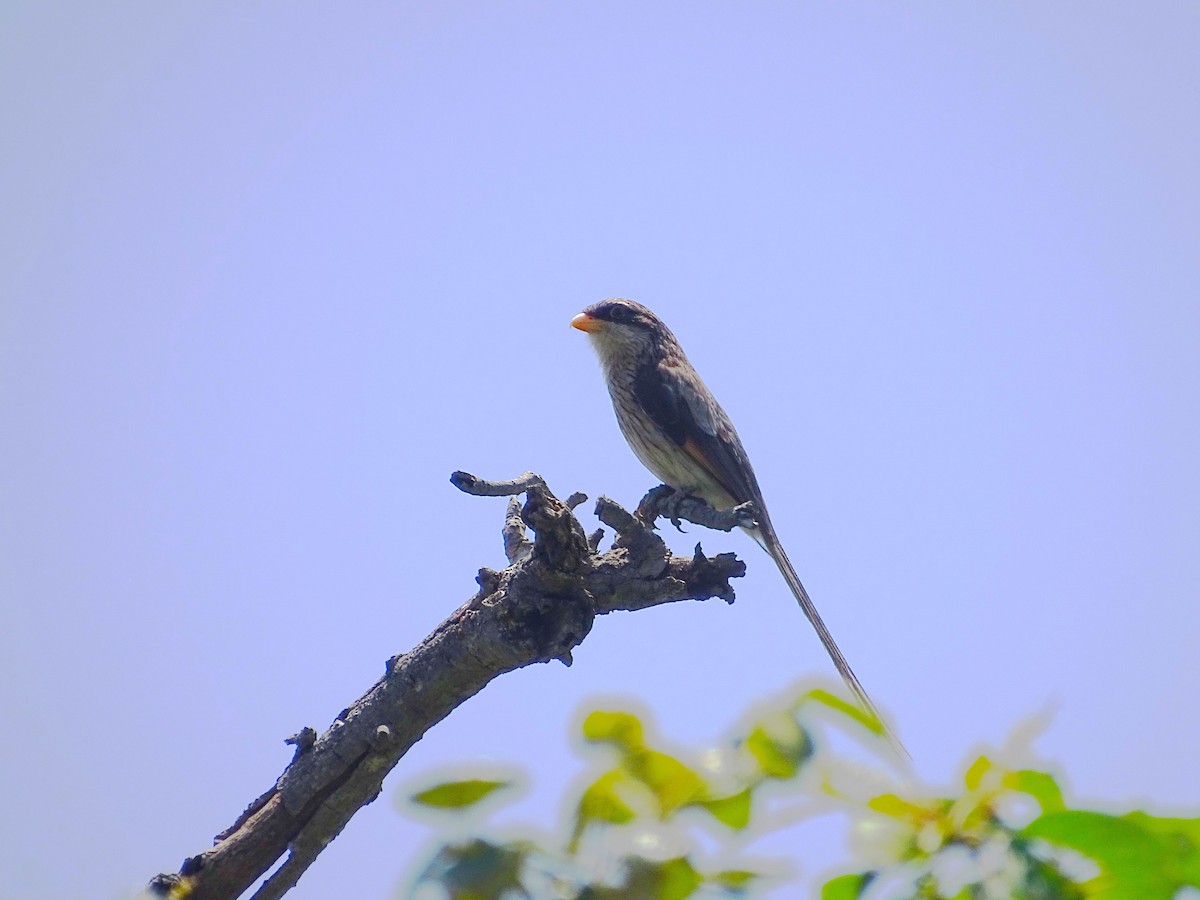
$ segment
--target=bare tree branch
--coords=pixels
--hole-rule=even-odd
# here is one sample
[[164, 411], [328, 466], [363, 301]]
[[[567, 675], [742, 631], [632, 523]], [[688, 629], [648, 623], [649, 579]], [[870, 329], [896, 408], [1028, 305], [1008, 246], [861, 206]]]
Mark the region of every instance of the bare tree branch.
[[503, 531], [508, 567], [500, 571], [479, 569], [477, 593], [412, 650], [388, 660], [383, 677], [318, 737], [310, 727], [287, 739], [296, 748], [294, 757], [272, 788], [252, 802], [229, 829], [216, 836], [214, 847], [184, 861], [179, 873], [157, 875], [148, 886], [153, 895], [194, 900], [226, 900], [240, 896], [288, 852], [288, 859], [258, 889], [252, 900], [274, 900], [284, 895], [359, 809], [378, 797], [385, 776], [424, 733], [498, 675], [533, 663], [559, 660], [570, 665], [572, 649], [590, 633], [596, 614], [635, 610], [686, 599], [735, 598], [729, 579], [744, 575], [746, 566], [731, 553], [707, 558], [697, 544], [693, 558], [675, 557], [652, 529], [655, 516], [666, 507], [672, 516], [740, 525], [746, 513], [718, 513], [689, 497], [670, 503], [662, 493], [644, 499], [636, 516], [604, 497], [597, 504], [597, 516], [616, 533], [611, 549], [599, 553], [600, 533], [587, 537], [571, 509], [587, 498], [574, 493], [565, 504], [552, 494], [541, 477], [530, 472], [509, 482], [491, 482], [457, 471], [450, 479], [462, 491], [481, 496], [527, 495], [524, 505], [510, 499]]

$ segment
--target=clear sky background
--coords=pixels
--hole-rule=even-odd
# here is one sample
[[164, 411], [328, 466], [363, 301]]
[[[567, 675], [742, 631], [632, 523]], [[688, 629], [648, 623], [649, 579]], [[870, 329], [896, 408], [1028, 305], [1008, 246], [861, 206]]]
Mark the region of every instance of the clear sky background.
[[[576, 489], [633, 504], [652, 483], [620, 438], [591, 348], [566, 323], [582, 306], [609, 295], [642, 300], [669, 323], [740, 429], [791, 557], [865, 685], [891, 714], [926, 778], [949, 783], [972, 751], [1001, 741], [1031, 714], [1058, 710], [1038, 745], [1082, 801], [1200, 814], [1200, 424], [1200, 7], [1193, 3], [524, 3], [180, 4], [8, 0], [0, 9], [0, 532], [1, 898], [121, 898], [205, 847], [287, 764], [283, 738], [307, 724], [321, 728], [470, 594], [480, 565], [500, 566], [503, 501], [465, 497], [447, 483], [454, 468], [503, 479], [533, 468], [563, 497]], [[833, 670], [774, 569], [748, 538], [692, 531], [673, 546], [739, 551], [752, 565], [734, 604], [689, 604], [600, 620], [571, 667], [539, 666], [503, 677], [427, 735], [291, 895], [390, 898], [429, 833], [392, 808], [397, 789], [430, 770], [472, 761], [518, 761], [538, 773], [515, 818], [553, 827], [561, 793], [582, 768], [568, 740], [578, 711], [597, 697], [638, 696], [671, 740], [699, 746], [719, 740], [749, 703]], [[846, 855], [837, 821], [812, 836], [808, 877]]]

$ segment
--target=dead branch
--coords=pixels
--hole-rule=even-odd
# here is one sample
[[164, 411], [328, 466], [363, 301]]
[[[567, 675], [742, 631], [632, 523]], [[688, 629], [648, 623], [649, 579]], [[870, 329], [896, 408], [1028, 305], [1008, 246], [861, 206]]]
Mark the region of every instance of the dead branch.
[[213, 847], [184, 861], [179, 873], [157, 875], [148, 885], [152, 895], [193, 900], [224, 900], [239, 897], [287, 853], [289, 858], [254, 892], [252, 900], [272, 900], [283, 896], [356, 813], [380, 794], [384, 777], [425, 732], [500, 674], [535, 663], [559, 660], [570, 666], [572, 650], [588, 635], [597, 614], [640, 609], [686, 599], [735, 598], [729, 579], [744, 575], [745, 565], [731, 553], [707, 558], [697, 544], [693, 558], [675, 557], [653, 530], [655, 517], [665, 508], [670, 515], [730, 528], [752, 520], [752, 511], [715, 512], [691, 497], [672, 502], [662, 493], [647, 495], [634, 516], [606, 497], [597, 501], [596, 514], [616, 533], [610, 549], [599, 552], [600, 532], [587, 537], [572, 510], [587, 497], [574, 493], [565, 504], [553, 495], [541, 477], [530, 472], [509, 482], [491, 482], [457, 471], [450, 480], [463, 491], [480, 496], [527, 496], [524, 505], [510, 499], [503, 531], [508, 567], [502, 570], [479, 569], [479, 591], [415, 648], [388, 661], [382, 679], [339, 715], [323, 735], [307, 727], [286, 741], [296, 746], [294, 757], [272, 788], [252, 802], [230, 827], [216, 837]]

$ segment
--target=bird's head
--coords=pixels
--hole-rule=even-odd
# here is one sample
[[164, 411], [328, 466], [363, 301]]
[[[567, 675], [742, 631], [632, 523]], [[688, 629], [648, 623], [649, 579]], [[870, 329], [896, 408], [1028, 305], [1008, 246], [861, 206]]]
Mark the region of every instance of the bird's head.
[[627, 299], [607, 299], [591, 305], [572, 319], [571, 326], [587, 333], [602, 362], [606, 367], [622, 362], [632, 362], [653, 354], [660, 354], [669, 346], [677, 346], [674, 336], [665, 325], [645, 306]]

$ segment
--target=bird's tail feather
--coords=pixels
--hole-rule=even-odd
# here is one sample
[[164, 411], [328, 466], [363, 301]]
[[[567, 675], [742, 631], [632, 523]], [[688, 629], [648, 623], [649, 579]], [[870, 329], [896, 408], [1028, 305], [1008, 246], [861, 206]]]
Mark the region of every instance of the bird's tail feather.
[[887, 724], [863, 687], [826, 626], [794, 569], [774, 531], [769, 524], [764, 528], [755, 529], [749, 533], [773, 559], [804, 613], [814, 628], [842, 678], [864, 711], [874, 718], [884, 735], [903, 759], [911, 761], [911, 756]]

